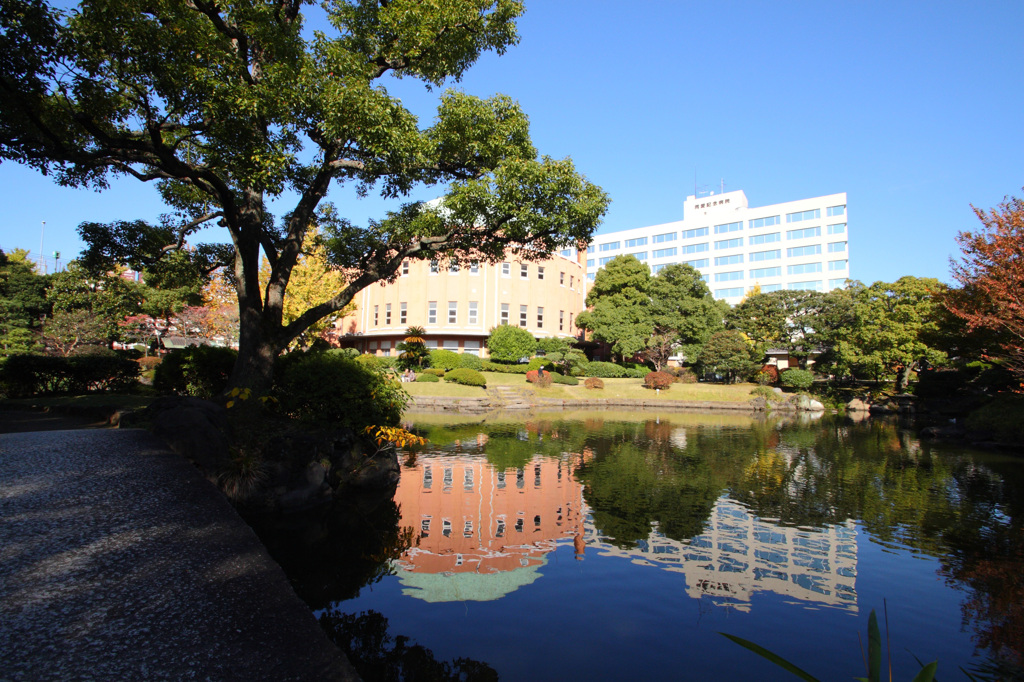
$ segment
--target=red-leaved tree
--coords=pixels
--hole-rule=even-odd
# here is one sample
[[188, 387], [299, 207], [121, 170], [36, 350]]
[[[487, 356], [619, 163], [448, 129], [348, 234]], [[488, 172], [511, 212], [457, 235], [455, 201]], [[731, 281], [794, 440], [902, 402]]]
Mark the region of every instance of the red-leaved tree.
[[950, 292], [945, 301], [946, 308], [965, 321], [968, 331], [985, 330], [995, 333], [995, 344], [985, 352], [988, 358], [1001, 361], [1024, 386], [1024, 199], [1006, 198], [997, 208], [989, 211], [973, 208], [984, 227], [978, 232], [961, 232], [957, 239], [963, 252], [962, 260], [952, 260], [952, 274], [961, 285], [960, 289]]

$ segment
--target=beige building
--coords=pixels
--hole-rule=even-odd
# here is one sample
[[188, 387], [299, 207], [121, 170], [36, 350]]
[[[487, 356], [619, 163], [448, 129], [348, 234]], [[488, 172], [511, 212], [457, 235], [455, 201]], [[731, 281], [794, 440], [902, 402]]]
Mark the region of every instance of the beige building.
[[407, 327], [424, 327], [426, 346], [486, 356], [485, 340], [493, 327], [502, 324], [521, 326], [538, 338], [554, 336], [571, 337], [579, 333], [575, 326], [576, 317], [583, 310], [586, 291], [584, 263], [574, 248], [544, 261], [523, 263], [513, 261], [449, 268], [435, 261], [409, 260], [403, 263], [400, 276], [393, 283], [379, 283], [366, 288], [356, 296], [357, 312], [342, 320], [337, 338], [342, 347], [353, 347], [360, 351], [385, 356], [396, 354], [395, 346], [405, 338]]

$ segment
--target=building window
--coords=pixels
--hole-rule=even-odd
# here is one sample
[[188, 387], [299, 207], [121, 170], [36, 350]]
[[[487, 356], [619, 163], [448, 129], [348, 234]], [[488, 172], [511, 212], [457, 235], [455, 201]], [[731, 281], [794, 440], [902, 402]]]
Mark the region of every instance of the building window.
[[743, 279], [743, 271], [728, 271], [730, 272], [715, 273], [715, 282], [723, 282], [734, 281]]
[[392, 304], [389, 303], [385, 305], [385, 325], [391, 325], [391, 314]]
[[451, 274], [458, 274], [459, 272], [459, 265], [456, 263], [451, 263], [448, 270], [450, 275]]
[[564, 331], [564, 310], [560, 310], [559, 313], [559, 330], [560, 332]]
[[537, 308], [537, 328], [543, 328], [543, 324], [544, 308], [539, 306]]
[[845, 215], [846, 205], [840, 205], [840, 206], [827, 207], [827, 217], [841, 216]]
[[661, 258], [672, 257], [676, 256], [678, 251], [677, 247], [670, 247], [672, 248], [653, 250], [652, 253], [652, 257], [656, 259]]
[[776, 267], [771, 267], [755, 269], [750, 270], [750, 279], [757, 279], [781, 276], [781, 266], [774, 266]]
[[805, 211], [792, 213], [786, 215], [786, 222], [789, 223], [800, 222], [809, 220], [820, 219], [820, 209], [814, 209]]
[[846, 223], [841, 223], [839, 224], [833, 224], [827, 226], [827, 234], [831, 235], [836, 234], [845, 234], [846, 230]]
[[404, 260], [402, 264], [402, 275], [405, 276], [409, 274], [409, 264], [408, 260]]
[[399, 323], [403, 325], [407, 324], [407, 302], [400, 302], [400, 310]]
[[502, 264], [501, 273], [503, 277], [510, 277], [511, 267], [510, 263], [504, 262]]
[[447, 318], [448, 324], [457, 324], [457, 311], [458, 305], [457, 301], [448, 301], [448, 316]]
[[478, 323], [478, 301], [468, 301], [468, 324], [473, 325]]
[[380, 344], [381, 351], [383, 356], [390, 356], [390, 351], [391, 341], [381, 341]]
[[564, 271], [559, 273], [559, 282], [560, 286], [564, 286], [565, 284], [565, 273]]
[[643, 246], [647, 245], [647, 237], [643, 237], [639, 238], [631, 239], [625, 241], [626, 248], [631, 248]]
[[599, 250], [602, 252], [617, 250], [620, 248], [620, 244], [619, 240], [614, 242], [610, 242], [599, 245]]
[[430, 260], [430, 266], [429, 270], [430, 274], [438, 274], [439, 270], [439, 264], [437, 260]]
[[720, 234], [738, 231], [742, 230], [742, 221], [725, 224], [722, 224], [714, 226], [714, 230], [715, 234]]
[[781, 290], [782, 285], [778, 283], [770, 284], [760, 285], [760, 289], [761, 293], [768, 293]]
[[459, 352], [459, 344], [458, 340], [445, 340], [443, 343], [443, 349], [455, 352]]
[[709, 235], [709, 227], [703, 227], [682, 231], [682, 239], [690, 239]]
[[542, 266], [538, 266], [538, 280], [543, 280], [544, 278], [544, 274], [545, 268]]
[[669, 233], [665, 233], [652, 236], [652, 243], [656, 244], [665, 242], [674, 241], [677, 239], [677, 232], [671, 232]]
[[525, 328], [527, 325], [527, 320], [528, 314], [527, 305], [520, 305], [519, 326]]
[[803, 290], [820, 291], [822, 288], [822, 282], [820, 281], [806, 281], [790, 283], [787, 288], [791, 290]]
[[437, 324], [437, 301], [429, 301], [428, 304], [428, 324]]
[[828, 252], [832, 253], [845, 252], [847, 243], [845, 242], [836, 242], [828, 244]]
[[480, 342], [473, 340], [466, 340], [464, 343], [464, 352], [474, 355], [479, 356], [480, 352]]
[[595, 264], [595, 260], [593, 259], [587, 259], [586, 263], [588, 268], [593, 268]]
[[560, 253], [563, 257], [567, 258], [571, 258], [573, 254], [572, 253], [572, 249], [563, 249]]
[[586, 276], [588, 281], [592, 281], [591, 282], [595, 281], [595, 273], [588, 273]]
[[741, 237], [736, 238], [725, 240], [720, 240], [715, 242], [715, 250], [734, 248], [741, 247], [743, 241]]
[[526, 264], [521, 264], [520, 269], [520, 271], [521, 279], [528, 279], [528, 265]]
[[749, 253], [749, 262], [756, 262], [768, 260], [772, 260], [781, 258], [781, 249], [772, 250], [755, 252]]
[[801, 239], [819, 237], [821, 236], [821, 231], [820, 226], [787, 231], [787, 240]]
[[829, 262], [828, 267], [829, 271], [844, 271], [847, 269], [848, 261], [846, 260], [834, 260]]
[[602, 267], [615, 258], [614, 256], [607, 256], [609, 257], [604, 257], [599, 259], [599, 263]]
[[502, 302], [500, 310], [500, 315], [499, 324], [509, 324], [509, 304]]
[[791, 275], [808, 274], [822, 271], [822, 264], [820, 263], [814, 263], [800, 264], [787, 266], [787, 274]]
[[574, 315], [571, 311], [569, 314], [569, 329], [571, 334], [573, 330], [574, 329], [573, 324], [573, 317]]
[[572, 289], [574, 286], [574, 276], [570, 275], [570, 288]]
[[705, 243], [694, 244], [688, 245], [681, 247], [681, 253], [684, 255], [696, 253], [705, 252], [709, 250], [709, 245], [706, 241]]
[[373, 316], [373, 325], [378, 327], [379, 323], [379, 305], [374, 305]]
[[792, 247], [787, 249], [787, 257], [791, 258], [821, 254], [821, 244], [815, 244], [813, 245], [798, 247]]
[[759, 245], [781, 241], [781, 233], [777, 232], [769, 233], [759, 235], [755, 235], [748, 238], [748, 245]]
[[771, 216], [769, 217], [754, 219], [749, 221], [749, 227], [750, 229], [767, 227], [779, 224], [780, 220], [780, 216]]
[[647, 251], [642, 251], [640, 252], [635, 252], [630, 254], [638, 260], [642, 262], [647, 261]]
[[591, 254], [595, 253], [595, 246], [592, 244], [587, 246], [587, 254]]
[[700, 259], [685, 261], [681, 264], [690, 266], [696, 269], [704, 267], [708, 267], [709, 263], [709, 259], [705, 258], [704, 259]]
[[739, 297], [743, 295], [744, 291], [743, 287], [738, 287], [732, 288], [715, 289], [715, 298], [724, 298]]
[[729, 255], [731, 256], [715, 257], [715, 266], [724, 266], [744, 263], [743, 262], [743, 255], [741, 254]]
[[836, 279], [829, 279], [829, 289], [840, 289], [845, 287], [847, 280], [844, 278], [840, 278]]

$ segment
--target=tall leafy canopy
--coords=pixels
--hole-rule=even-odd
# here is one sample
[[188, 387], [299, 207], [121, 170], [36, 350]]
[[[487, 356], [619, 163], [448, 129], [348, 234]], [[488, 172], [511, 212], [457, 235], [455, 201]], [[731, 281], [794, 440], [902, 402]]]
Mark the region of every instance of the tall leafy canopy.
[[649, 290], [651, 278], [649, 268], [631, 255], [616, 256], [597, 274], [586, 299], [589, 309], [577, 316], [577, 326], [592, 332], [594, 339], [608, 343], [614, 353], [624, 357], [630, 357], [644, 350], [654, 330], [651, 314]]
[[[576, 172], [571, 160], [540, 157], [530, 141], [527, 117], [513, 100], [500, 94], [486, 100], [453, 90], [441, 95], [436, 118], [426, 127], [386, 88], [388, 77], [413, 78], [435, 87], [457, 80], [484, 51], [503, 52], [518, 40], [515, 22], [523, 10], [520, 0], [329, 0], [323, 4], [330, 26], [311, 35], [304, 29], [303, 0], [85, 0], [71, 12], [56, 11], [41, 0], [11, 0], [0, 7], [0, 158], [30, 165], [65, 185], [105, 187], [111, 176], [124, 175], [155, 183], [171, 211], [156, 234], [138, 223], [124, 222], [96, 236], [110, 259], [123, 247], [145, 261], [182, 246], [185, 238], [212, 222], [227, 230], [231, 248], [218, 252], [233, 272], [239, 307], [240, 354], [231, 383], [259, 388], [269, 385], [274, 357], [309, 326], [345, 307], [365, 286], [393, 278], [404, 258], [498, 261], [510, 254], [529, 261], [589, 240], [607, 206], [607, 195]], [[283, 303], [310, 227], [322, 230], [328, 261], [344, 275], [344, 287], [288, 322]], [[446, 184], [441, 204], [409, 204], [364, 226], [338, 216], [326, 199], [331, 187], [350, 185], [359, 195], [374, 191], [396, 199], [421, 185]], [[279, 217], [267, 211], [269, 199], [291, 200], [291, 209]], [[261, 256], [269, 261], [269, 277], [261, 287], [259, 273]]]

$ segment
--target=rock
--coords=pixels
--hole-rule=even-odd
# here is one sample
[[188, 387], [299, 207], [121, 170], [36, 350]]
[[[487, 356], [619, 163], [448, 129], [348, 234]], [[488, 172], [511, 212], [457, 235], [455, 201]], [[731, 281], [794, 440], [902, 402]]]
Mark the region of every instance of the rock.
[[300, 484], [285, 492], [278, 497], [278, 504], [281, 511], [287, 513], [293, 513], [306, 510], [327, 502], [331, 500], [333, 496], [331, 488], [326, 481], [328, 470], [321, 462], [310, 462], [303, 473]]
[[783, 395], [783, 390], [779, 387], [775, 387], [772, 389], [775, 394], [779, 395]]
[[766, 411], [768, 407], [768, 401], [763, 397], [759, 396], [750, 400], [750, 405], [752, 410], [760, 412]]
[[818, 401], [813, 399], [806, 395], [798, 395], [794, 402], [796, 410], [810, 412], [819, 412], [824, 410], [823, 404]]
[[819, 401], [811, 399], [809, 405], [809, 411], [814, 412], [823, 412], [825, 408], [823, 404]]
[[898, 411], [893, 406], [886, 404], [872, 404], [869, 409], [871, 414], [894, 414]]
[[218, 475], [230, 465], [230, 443], [231, 429], [225, 408], [213, 402], [191, 397], [173, 396], [156, 399], [144, 412], [144, 416], [151, 422], [151, 431], [166, 442], [170, 449], [194, 463], [207, 478], [216, 484]]
[[858, 398], [855, 398], [847, 403], [846, 408], [848, 412], [865, 412], [869, 411], [869, 407], [868, 403]]

